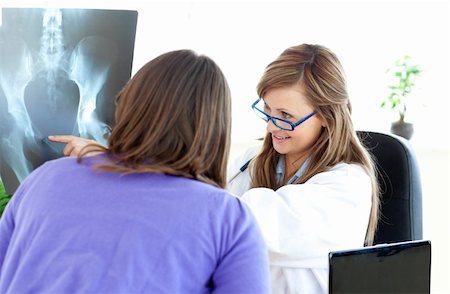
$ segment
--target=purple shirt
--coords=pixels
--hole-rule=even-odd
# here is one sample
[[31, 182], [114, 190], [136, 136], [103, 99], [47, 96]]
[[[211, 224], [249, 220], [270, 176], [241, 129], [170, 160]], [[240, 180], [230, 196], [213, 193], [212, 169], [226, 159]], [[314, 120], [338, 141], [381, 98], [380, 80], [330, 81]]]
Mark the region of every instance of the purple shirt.
[[160, 174], [135, 174], [129, 175], [93, 170], [92, 165], [102, 159], [97, 156], [83, 159], [82, 164], [77, 164], [75, 158], [63, 158], [47, 162], [28, 176], [13, 196], [0, 221], [0, 293], [76, 293], [208, 293], [266, 293], [270, 292], [269, 271], [266, 248], [253, 216], [245, 204], [224, 190], [195, 180]]

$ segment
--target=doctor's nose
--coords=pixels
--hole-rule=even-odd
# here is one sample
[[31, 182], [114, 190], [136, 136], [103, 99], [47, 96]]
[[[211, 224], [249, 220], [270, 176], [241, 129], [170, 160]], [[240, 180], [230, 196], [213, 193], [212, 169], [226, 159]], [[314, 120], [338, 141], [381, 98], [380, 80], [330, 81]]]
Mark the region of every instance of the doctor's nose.
[[282, 129], [280, 128], [274, 124], [272, 120], [269, 119], [268, 123], [267, 121], [266, 131], [272, 133], [270, 132], [274, 132], [280, 130]]

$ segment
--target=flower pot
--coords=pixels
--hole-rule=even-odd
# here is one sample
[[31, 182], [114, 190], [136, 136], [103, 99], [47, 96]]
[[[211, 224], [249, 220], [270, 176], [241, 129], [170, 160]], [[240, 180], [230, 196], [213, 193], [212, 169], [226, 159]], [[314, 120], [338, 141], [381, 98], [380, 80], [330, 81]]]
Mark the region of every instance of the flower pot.
[[414, 131], [412, 123], [403, 122], [397, 121], [398, 122], [393, 122], [391, 125], [391, 133], [400, 136], [409, 140], [412, 136]]

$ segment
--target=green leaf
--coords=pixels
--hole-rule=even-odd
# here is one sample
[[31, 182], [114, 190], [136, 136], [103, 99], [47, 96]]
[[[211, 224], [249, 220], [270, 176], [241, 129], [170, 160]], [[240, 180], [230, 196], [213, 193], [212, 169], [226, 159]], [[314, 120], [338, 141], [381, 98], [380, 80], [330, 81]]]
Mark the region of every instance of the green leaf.
[[4, 189], [3, 184], [0, 180], [0, 218], [6, 206], [10, 199], [11, 199], [12, 195], [7, 195]]
[[391, 84], [387, 86], [389, 92], [386, 98], [381, 103], [380, 107], [384, 107], [389, 103], [390, 108], [398, 113], [401, 119], [403, 119], [406, 111], [407, 99], [409, 95], [412, 91], [415, 84], [416, 78], [422, 73], [422, 69], [416, 64], [411, 64], [412, 59], [409, 55], [405, 54], [405, 55], [397, 59], [392, 67], [387, 69], [386, 73], [391, 75], [392, 79]]

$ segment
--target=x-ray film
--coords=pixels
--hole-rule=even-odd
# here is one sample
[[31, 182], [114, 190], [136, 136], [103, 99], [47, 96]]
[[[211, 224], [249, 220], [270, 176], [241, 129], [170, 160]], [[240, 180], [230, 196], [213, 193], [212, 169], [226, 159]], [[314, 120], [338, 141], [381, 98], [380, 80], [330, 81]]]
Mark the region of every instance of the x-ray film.
[[46, 161], [63, 156], [63, 145], [46, 140], [48, 135], [70, 134], [96, 140], [104, 145], [114, 123], [115, 106], [114, 101], [116, 95], [130, 78], [131, 74], [137, 19], [137, 11], [120, 10], [37, 8], [3, 8], [0, 32], [0, 177], [8, 194], [13, 194], [20, 183], [30, 172]]

